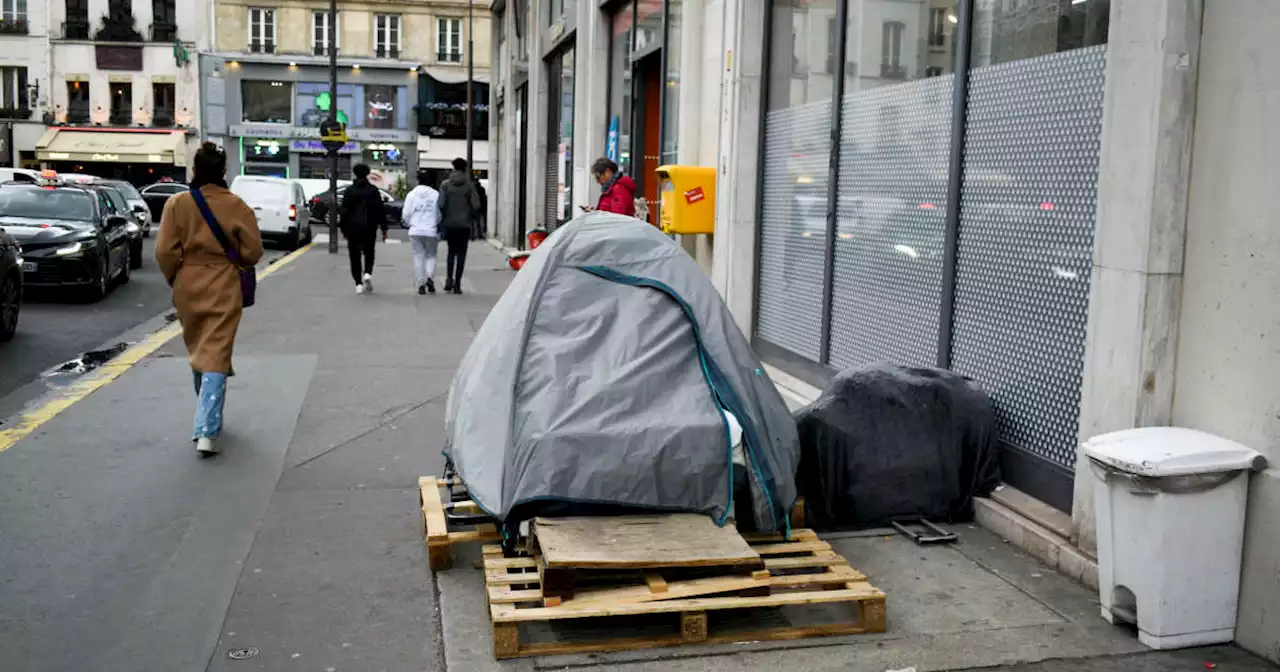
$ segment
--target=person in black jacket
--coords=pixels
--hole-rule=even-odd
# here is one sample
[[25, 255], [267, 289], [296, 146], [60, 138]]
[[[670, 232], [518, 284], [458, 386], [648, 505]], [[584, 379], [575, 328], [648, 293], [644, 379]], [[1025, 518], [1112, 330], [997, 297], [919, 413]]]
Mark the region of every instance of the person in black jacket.
[[380, 191], [368, 181], [370, 169], [366, 164], [358, 164], [353, 169], [354, 181], [346, 190], [341, 202], [340, 221], [341, 229], [347, 238], [351, 272], [358, 294], [373, 292], [372, 275], [374, 267], [375, 251], [378, 230], [381, 230], [383, 241], [387, 236], [387, 218]]
[[439, 203], [442, 233], [448, 246], [446, 265], [447, 273], [444, 292], [462, 295], [461, 283], [468, 247], [481, 206], [474, 182], [469, 174], [467, 160], [458, 158], [453, 161], [454, 171], [441, 187]]

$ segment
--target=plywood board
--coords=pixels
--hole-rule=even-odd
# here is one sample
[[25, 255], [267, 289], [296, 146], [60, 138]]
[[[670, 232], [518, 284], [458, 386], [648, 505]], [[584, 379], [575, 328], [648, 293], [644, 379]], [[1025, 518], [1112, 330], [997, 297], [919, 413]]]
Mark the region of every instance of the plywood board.
[[761, 557], [733, 527], [718, 527], [709, 517], [697, 514], [671, 514], [665, 515], [581, 518], [536, 518], [531, 529], [542, 555], [543, 566], [548, 569], [612, 569], [672, 567], [762, 567]]

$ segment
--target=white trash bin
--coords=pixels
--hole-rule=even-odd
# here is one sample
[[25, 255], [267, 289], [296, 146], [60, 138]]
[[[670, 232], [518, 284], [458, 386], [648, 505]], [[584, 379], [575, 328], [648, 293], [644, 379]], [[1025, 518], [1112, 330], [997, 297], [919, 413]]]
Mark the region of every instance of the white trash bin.
[[1140, 642], [1154, 649], [1172, 649], [1229, 642], [1234, 640], [1249, 476], [1248, 471], [1264, 468], [1265, 460], [1258, 452], [1232, 441], [1196, 430], [1168, 427], [1149, 427], [1121, 431], [1090, 438], [1082, 448], [1100, 482], [1095, 489], [1100, 600], [1104, 619], [1136, 624]]

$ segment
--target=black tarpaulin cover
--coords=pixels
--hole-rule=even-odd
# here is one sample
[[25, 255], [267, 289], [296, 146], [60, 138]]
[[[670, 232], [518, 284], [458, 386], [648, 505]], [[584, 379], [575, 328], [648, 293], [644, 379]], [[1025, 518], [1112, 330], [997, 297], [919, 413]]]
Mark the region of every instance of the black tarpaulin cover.
[[814, 403], [796, 412], [801, 449], [798, 486], [805, 499], [806, 523], [818, 529], [850, 529], [883, 526], [894, 520], [926, 518], [935, 522], [959, 522], [973, 518], [973, 497], [987, 495], [1000, 483], [994, 406], [988, 396], [973, 380], [947, 370], [879, 365], [839, 373]]

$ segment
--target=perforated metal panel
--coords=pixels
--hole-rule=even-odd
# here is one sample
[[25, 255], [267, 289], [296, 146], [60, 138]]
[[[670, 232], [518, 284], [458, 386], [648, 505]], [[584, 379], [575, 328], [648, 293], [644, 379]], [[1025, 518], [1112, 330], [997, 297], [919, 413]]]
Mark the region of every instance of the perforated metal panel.
[[952, 368], [978, 380], [993, 394], [997, 407], [1002, 440], [1067, 468], [1074, 468], [1095, 220], [1097, 176], [1106, 56], [1105, 45], [974, 69], [970, 81], [961, 208]]
[[830, 362], [839, 369], [884, 361], [905, 365], [931, 366], [936, 364], [945, 228], [945, 213], [953, 75], [857, 92], [843, 97]]
[[766, 116], [764, 152], [763, 201], [761, 226], [757, 334], [770, 342], [816, 361], [820, 355], [829, 166], [831, 145], [831, 101], [818, 102], [769, 112]]

